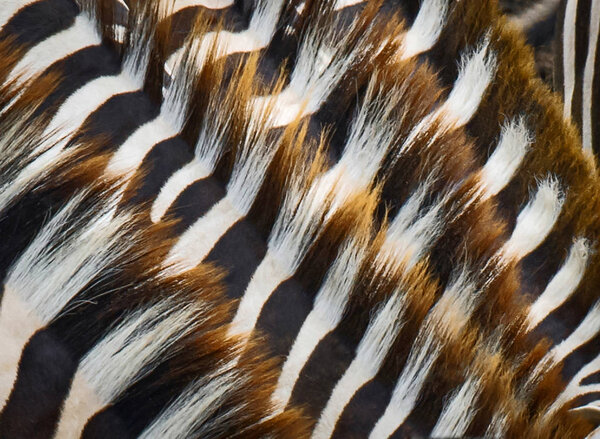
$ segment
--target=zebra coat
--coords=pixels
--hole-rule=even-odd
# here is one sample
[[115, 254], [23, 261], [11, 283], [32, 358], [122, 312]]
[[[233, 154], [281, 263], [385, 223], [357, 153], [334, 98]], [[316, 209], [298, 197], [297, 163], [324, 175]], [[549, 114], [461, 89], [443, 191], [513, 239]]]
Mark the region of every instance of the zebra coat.
[[[598, 246], [600, 191], [593, 145], [597, 118], [593, 100], [597, 1], [509, 6], [505, 16], [496, 1], [210, 0], [4, 0], [0, 6], [0, 264], [3, 286], [0, 307], [0, 438], [370, 437], [594, 437], [600, 418], [600, 323]], [[565, 102], [543, 82], [522, 31], [558, 45], [556, 82]], [[583, 79], [579, 79], [581, 49], [573, 46], [573, 9], [591, 23], [576, 40], [588, 39]], [[550, 30], [535, 23], [556, 19], [560, 25]]]

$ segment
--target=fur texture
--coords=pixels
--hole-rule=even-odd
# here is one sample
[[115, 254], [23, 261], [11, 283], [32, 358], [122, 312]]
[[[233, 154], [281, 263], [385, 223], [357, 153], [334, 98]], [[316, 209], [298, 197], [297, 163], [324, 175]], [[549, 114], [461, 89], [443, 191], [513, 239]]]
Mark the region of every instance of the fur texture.
[[[599, 258], [597, 248], [600, 189], [594, 157], [582, 149], [578, 129], [565, 118], [571, 112], [536, 76], [532, 51], [493, 0], [467, 1], [183, 1], [41, 0], [8, 3], [0, 15], [0, 235], [0, 264], [3, 288], [0, 320], [0, 386], [0, 437], [15, 437], [364, 437], [467, 436], [520, 437], [587, 437], [598, 425]], [[554, 8], [530, 5], [516, 13], [523, 29]], [[576, 94], [572, 71], [566, 74], [567, 96]]]

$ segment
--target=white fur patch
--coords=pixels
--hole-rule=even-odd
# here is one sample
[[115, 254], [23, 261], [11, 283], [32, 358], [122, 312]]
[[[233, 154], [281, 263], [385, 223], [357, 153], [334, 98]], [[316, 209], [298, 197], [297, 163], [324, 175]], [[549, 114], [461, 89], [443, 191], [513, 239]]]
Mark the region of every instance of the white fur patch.
[[194, 317], [198, 312], [198, 308], [191, 305], [179, 305], [171, 301], [167, 300], [132, 313], [129, 317], [94, 346], [81, 361], [63, 406], [55, 438], [78, 438], [90, 417], [114, 400], [131, 385], [151, 372], [159, 361], [172, 353], [173, 346], [184, 336], [194, 331], [198, 323]]
[[223, 9], [231, 6], [234, 4], [234, 0], [175, 0], [172, 12], [173, 14], [179, 11], [188, 7], [201, 6], [210, 9]]
[[[283, 0], [260, 0], [255, 8], [247, 29], [237, 33], [227, 31], [209, 32], [201, 36], [199, 41], [197, 42], [198, 68], [201, 68], [206, 59], [208, 54], [213, 47], [216, 47], [216, 52], [219, 57], [227, 56], [237, 53], [244, 53], [256, 51], [264, 48], [269, 44], [276, 30], [278, 19], [283, 7]], [[166, 70], [169, 74], [176, 69], [181, 60], [184, 49], [180, 48], [171, 55], [166, 63]]]
[[583, 278], [589, 257], [589, 243], [584, 238], [578, 238], [573, 244], [566, 260], [562, 266], [548, 284], [543, 293], [539, 296], [531, 307], [528, 314], [528, 330], [531, 331], [553, 311], [564, 303], [574, 292]]
[[232, 226], [243, 218], [244, 214], [238, 211], [233, 204], [231, 199], [227, 194], [207, 212], [204, 216], [199, 219], [182, 234], [169, 252], [163, 263], [165, 273], [169, 275], [175, 275], [194, 268], [205, 258], [218, 241]]
[[480, 173], [480, 181], [482, 196], [484, 200], [497, 195], [511, 180], [521, 164], [532, 142], [532, 136], [525, 124], [523, 119], [518, 119], [510, 122], [502, 128], [501, 133], [500, 142], [485, 164]]
[[239, 304], [237, 311], [228, 331], [229, 336], [243, 335], [248, 338], [251, 334], [255, 326], [263, 306], [276, 288], [293, 274], [274, 257], [273, 253], [267, 251], [267, 253], [254, 273]]
[[393, 266], [403, 265], [405, 271], [407, 271], [426, 255], [435, 241], [444, 231], [444, 223], [445, 214], [444, 209], [448, 201], [447, 196], [443, 196], [432, 204], [425, 212], [421, 213], [425, 197], [430, 193], [432, 179], [426, 179], [417, 189], [404, 204], [389, 226], [384, 243], [378, 256], [378, 261], [383, 268], [389, 261], [394, 260]]
[[43, 325], [39, 318], [33, 313], [31, 309], [19, 296], [19, 294], [9, 289], [5, 285], [0, 306], [0, 351], [3, 353], [0, 357], [0, 410], [3, 408], [9, 396], [16, 378], [18, 366], [23, 348], [32, 335]]
[[336, 385], [313, 431], [312, 438], [319, 439], [331, 438], [336, 424], [344, 409], [358, 390], [376, 376], [404, 323], [404, 317], [406, 296], [403, 292], [396, 290], [371, 320], [356, 350], [355, 356], [351, 364]]
[[472, 420], [477, 412], [477, 403], [482, 390], [482, 385], [481, 380], [473, 376], [468, 376], [466, 380], [460, 388], [445, 405], [436, 424], [430, 434], [431, 438], [440, 438], [463, 437]]
[[154, 146], [160, 142], [175, 136], [179, 133], [179, 127], [175, 127], [165, 118], [162, 112], [159, 116], [153, 120], [144, 124], [128, 137], [126, 141], [122, 144], [112, 156], [105, 170], [106, 174], [112, 176], [125, 176], [130, 177], [141, 165], [144, 159]]
[[484, 437], [505, 437], [506, 433], [506, 429], [508, 424], [508, 416], [500, 408], [493, 416], [489, 424]]
[[452, 131], [465, 125], [472, 119], [485, 95], [486, 90], [493, 79], [496, 71], [496, 56], [489, 49], [489, 39], [487, 36], [473, 53], [463, 54], [459, 67], [458, 76], [450, 93], [441, 106], [425, 117], [414, 127], [402, 146], [402, 152], [411, 148], [419, 137], [437, 120], [441, 123], [440, 131], [436, 133], [436, 137], [446, 131]]
[[409, 59], [432, 48], [436, 43], [445, 25], [448, 11], [448, 0], [424, 0], [421, 4], [419, 11], [411, 27], [407, 33], [402, 36], [402, 42], [400, 48], [400, 55], [401, 59]]
[[446, 341], [457, 337], [473, 312], [479, 296], [474, 286], [469, 280], [466, 272], [462, 272], [446, 289], [441, 297], [426, 317], [413, 344], [406, 363], [393, 391], [391, 399], [384, 413], [377, 422], [369, 437], [373, 439], [388, 437], [401, 426], [412, 411], [420, 396], [421, 391], [434, 364], [441, 353], [441, 348]]
[[194, 158], [193, 160], [172, 174], [167, 181], [161, 188], [160, 192], [153, 202], [151, 212], [151, 218], [154, 223], [158, 222], [163, 218], [167, 211], [180, 194], [188, 187], [196, 181], [207, 177], [211, 175], [215, 165], [208, 165]]
[[494, 78], [496, 70], [496, 57], [489, 49], [489, 38], [486, 37], [476, 50], [471, 54], [462, 57], [459, 69], [459, 73], [454, 85], [447, 99], [437, 111], [437, 113], [441, 120], [456, 128], [463, 126], [470, 121], [476, 112], [483, 98], [488, 87]]
[[[600, 371], [600, 353], [591, 361], [581, 368], [568, 384], [561, 394], [556, 398], [548, 409], [544, 413], [544, 419], [547, 419], [555, 414], [560, 409], [576, 398], [580, 396], [592, 393], [600, 392], [600, 383], [580, 384], [584, 379], [589, 376]], [[596, 305], [593, 310], [598, 314], [598, 306]]]
[[564, 197], [560, 189], [558, 182], [552, 179], [548, 179], [541, 182], [534, 197], [522, 210], [518, 216], [515, 228], [510, 238], [504, 245], [501, 251], [503, 257], [508, 260], [512, 259], [517, 261], [522, 259], [538, 247], [546, 238], [554, 226], [560, 214], [564, 201]]
[[196, 181], [211, 176], [225, 148], [227, 133], [231, 129], [232, 119], [231, 115], [223, 115], [219, 110], [219, 96], [215, 94], [209, 105], [209, 110], [202, 121], [198, 139], [195, 146], [194, 157], [190, 162], [173, 174], [162, 187], [151, 208], [151, 218], [154, 223], [161, 220], [168, 209], [181, 193], [190, 185]]
[[[97, 205], [98, 213], [86, 222], [78, 221], [73, 217], [76, 209], [82, 199], [82, 194], [71, 199], [42, 229], [9, 270], [4, 286], [5, 293], [0, 311], [0, 330], [4, 336], [9, 331], [13, 336], [0, 338], [7, 355], [2, 357], [1, 365], [0, 392], [0, 403], [4, 404], [16, 375], [18, 362], [25, 344], [34, 333], [52, 321], [77, 294], [101, 271], [113, 263], [126, 252], [135, 238], [130, 236], [128, 240], [123, 237], [131, 234], [128, 225], [131, 221], [131, 216], [127, 214], [114, 216], [115, 205], [109, 201], [105, 204]], [[23, 317], [23, 322], [15, 323], [14, 318]]]
[[575, 64], [576, 45], [575, 41], [576, 35], [576, 26], [577, 6], [579, 2], [576, 0], [567, 0], [565, 9], [562, 44], [563, 62], [564, 94], [564, 119], [570, 119], [572, 111], [572, 104], [575, 86]]
[[124, 93], [132, 92], [140, 89], [142, 85], [136, 82], [131, 81], [129, 75], [123, 73], [116, 76], [104, 76], [91, 81], [79, 89], [65, 100], [53, 118], [45, 131], [44, 135], [54, 135], [59, 140], [53, 150], [61, 151], [87, 118], [100, 106], [113, 96]]
[[186, 388], [178, 398], [155, 419], [142, 433], [138, 438], [143, 439], [165, 438], [174, 439], [186, 439], [192, 437], [213, 437], [212, 434], [217, 434], [225, 430], [234, 419], [239, 419], [245, 407], [236, 406], [217, 412], [227, 401], [228, 396], [244, 385], [245, 381], [235, 369], [235, 362], [230, 362], [218, 368], [214, 373], [195, 381]]
[[132, 244], [135, 238], [131, 233], [129, 225], [133, 221], [130, 214], [115, 215], [116, 203], [115, 197], [95, 206], [97, 213], [84, 223], [73, 218], [74, 211], [82, 199], [81, 194], [76, 196], [56, 215], [49, 221], [10, 269], [5, 284], [10, 289], [17, 292], [24, 301], [31, 307], [44, 323], [50, 322], [63, 308], [94, 276], [117, 260]]
[[[108, 175], [117, 176], [131, 176], [141, 165], [145, 157], [155, 145], [180, 133], [186, 121], [187, 111], [190, 98], [190, 88], [193, 81], [189, 66], [182, 62], [178, 67], [170, 84], [164, 91], [164, 99], [161, 105], [159, 116], [137, 128], [117, 150], [112, 156], [105, 171]], [[186, 52], [185, 61], [194, 62], [196, 55]]]
[[75, 19], [74, 23], [68, 28], [47, 38], [30, 49], [14, 68], [8, 76], [7, 81], [17, 79], [17, 86], [21, 84], [41, 73], [57, 61], [86, 47], [101, 44], [101, 38], [96, 30], [96, 26], [90, 20], [86, 14], [79, 14]]
[[[336, 22], [324, 29], [313, 25], [302, 40], [294, 68], [290, 76], [289, 84], [277, 97], [270, 121], [270, 127], [279, 127], [287, 125], [294, 121], [297, 117], [303, 117], [316, 112], [356, 60], [365, 53], [367, 45], [368, 31], [356, 42], [350, 43], [351, 28], [357, 26], [358, 18], [342, 32]], [[264, 105], [264, 101], [272, 97], [257, 97], [254, 104], [260, 107]], [[346, 51], [349, 46], [352, 50]]]
[[296, 338], [282, 369], [276, 388], [272, 396], [272, 401], [275, 407], [275, 413], [281, 413], [287, 405], [291, 396], [293, 389], [301, 371], [319, 342], [329, 333], [335, 329], [343, 317], [348, 300], [362, 261], [364, 257], [364, 242], [353, 240], [349, 240], [341, 247], [339, 255], [331, 266], [315, 299], [313, 307], [304, 322]]
[[[232, 326], [234, 333], [246, 333], [253, 329], [262, 308], [274, 290], [279, 284], [293, 275], [304, 258], [310, 247], [334, 213], [338, 211], [352, 195], [368, 189], [393, 141], [394, 132], [388, 119], [396, 102], [394, 99], [384, 103], [380, 102], [380, 89], [374, 76], [370, 82], [363, 104], [354, 122], [341, 159], [329, 170], [317, 178], [308, 191], [304, 192], [300, 187], [290, 189], [285, 198], [283, 206], [273, 228], [268, 245], [265, 266], [261, 263], [242, 299]], [[275, 275], [279, 276], [266, 279], [266, 274]]]
[[229, 331], [230, 335], [244, 334], [248, 337], [253, 330], [262, 308], [277, 286], [294, 274], [315, 240], [323, 230], [323, 218], [328, 212], [327, 200], [333, 189], [328, 180], [323, 186], [320, 179], [304, 194], [302, 188], [302, 178], [292, 182], [292, 186], [285, 197], [283, 205], [272, 229], [265, 256], [252, 277], [237, 310]]
[[209, 212], [195, 222], [179, 239], [167, 257], [166, 264], [172, 264], [172, 269], [188, 269], [194, 267], [203, 260], [214, 246], [229, 229], [248, 214], [262, 185], [268, 169], [279, 145], [279, 138], [268, 139], [269, 131], [263, 128], [261, 122], [264, 118], [262, 114], [255, 113], [252, 117], [242, 145], [239, 145], [230, 179], [226, 187], [227, 193], [223, 199], [211, 208]]
[[[540, 372], [547, 367], [558, 364], [566, 358], [578, 348], [589, 341], [599, 333], [600, 329], [600, 302], [597, 302], [590, 310], [584, 319], [572, 333], [564, 340], [552, 348], [540, 362], [537, 369]], [[532, 375], [536, 376], [537, 372]]]
[[592, 4], [590, 12], [590, 22], [588, 44], [588, 48], [583, 77], [582, 96], [582, 134], [583, 148], [589, 155], [593, 155], [592, 144], [592, 131], [595, 122], [592, 115], [593, 101], [593, 90], [594, 78], [598, 77], [598, 73], [596, 70], [596, 60], [598, 41], [600, 37], [600, 0], [592, 0]]

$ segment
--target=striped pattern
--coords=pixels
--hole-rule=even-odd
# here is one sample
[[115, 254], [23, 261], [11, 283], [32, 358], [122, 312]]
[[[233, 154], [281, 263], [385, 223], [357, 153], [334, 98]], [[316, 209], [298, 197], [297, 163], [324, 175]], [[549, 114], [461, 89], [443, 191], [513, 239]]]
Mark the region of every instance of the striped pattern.
[[[3, 288], [0, 321], [0, 375], [1, 437], [315, 437], [466, 436], [585, 437], [597, 426], [598, 406], [598, 233], [599, 183], [595, 166], [583, 155], [576, 131], [563, 118], [561, 103], [534, 79], [533, 62], [518, 34], [507, 26], [495, 2], [405, 1], [260, 1], [251, 6], [225, 1], [136, 2], [42, 0], [10, 3], [0, 22], [0, 133], [0, 192]], [[50, 350], [55, 361], [42, 361]]]
[[564, 112], [565, 117], [571, 119], [577, 126], [581, 133], [584, 151], [589, 155], [597, 153], [599, 149], [599, 138], [598, 126], [599, 116], [597, 104], [600, 98], [598, 73], [600, 54], [598, 48], [600, 37], [600, 1], [564, 1], [561, 5], [558, 21], [556, 70], [556, 87], [563, 94], [565, 103]]

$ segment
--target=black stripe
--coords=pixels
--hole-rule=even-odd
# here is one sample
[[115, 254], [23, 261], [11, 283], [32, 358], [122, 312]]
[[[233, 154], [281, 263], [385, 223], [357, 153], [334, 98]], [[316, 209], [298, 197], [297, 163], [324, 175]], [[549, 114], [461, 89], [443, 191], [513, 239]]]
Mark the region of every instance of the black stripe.
[[58, 340], [50, 330], [43, 330], [37, 332], [27, 343], [21, 357], [18, 374], [10, 397], [4, 409], [0, 414], [0, 438], [19, 438], [42, 439], [51, 437], [57, 422], [62, 404], [69, 390], [72, 377], [79, 363]]
[[581, 131], [582, 125], [583, 84], [583, 79], [588, 49], [590, 14], [591, 0], [578, 0], [577, 7], [575, 47], [575, 86], [573, 94], [571, 117]]
[[591, 102], [592, 106], [591, 111], [592, 143], [592, 149], [596, 155], [600, 154], [600, 32], [599, 34], [596, 47], [596, 56], [594, 62], [594, 75], [592, 83], [592, 97]]
[[264, 239], [248, 221], [242, 220], [229, 229], [225, 235], [221, 238], [207, 256], [206, 261], [215, 263], [226, 270], [226, 276], [225, 281], [226, 287], [226, 294], [233, 299], [238, 299], [242, 297], [256, 269], [264, 257], [267, 249]]
[[15, 39], [17, 44], [21, 44], [29, 48], [39, 43], [52, 35], [68, 28], [74, 23], [75, 18], [79, 11], [73, 0], [42, 0], [27, 6], [15, 14], [5, 25], [0, 33], [0, 41], [10, 36]]

